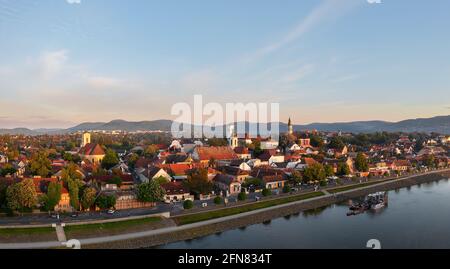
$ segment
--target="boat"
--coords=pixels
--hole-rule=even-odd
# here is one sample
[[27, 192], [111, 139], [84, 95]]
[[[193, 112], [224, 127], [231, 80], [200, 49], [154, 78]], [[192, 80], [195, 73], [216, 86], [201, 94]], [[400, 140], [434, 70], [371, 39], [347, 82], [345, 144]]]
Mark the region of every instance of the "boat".
[[376, 211], [386, 206], [387, 204], [387, 193], [385, 192], [376, 192], [378, 193], [374, 193], [367, 195], [363, 201], [359, 203], [352, 203], [349, 208], [350, 211], [347, 214], [347, 216], [351, 216], [356, 215], [363, 213], [368, 210], [372, 210]]

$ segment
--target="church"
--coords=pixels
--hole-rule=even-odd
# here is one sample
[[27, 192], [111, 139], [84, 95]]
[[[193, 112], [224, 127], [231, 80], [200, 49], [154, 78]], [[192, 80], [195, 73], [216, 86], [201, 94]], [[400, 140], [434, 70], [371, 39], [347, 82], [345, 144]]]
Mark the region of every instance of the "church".
[[82, 134], [82, 139], [81, 146], [79, 152], [79, 154], [82, 160], [86, 159], [93, 163], [97, 164], [101, 163], [101, 162], [105, 156], [105, 152], [104, 150], [100, 145], [95, 143], [91, 143], [91, 134], [87, 132], [86, 132]]

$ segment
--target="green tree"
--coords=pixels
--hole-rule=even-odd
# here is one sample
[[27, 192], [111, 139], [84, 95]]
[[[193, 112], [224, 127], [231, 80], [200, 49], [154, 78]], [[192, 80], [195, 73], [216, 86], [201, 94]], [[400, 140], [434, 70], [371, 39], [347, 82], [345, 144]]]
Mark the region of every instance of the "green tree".
[[327, 164], [325, 165], [324, 166], [325, 175], [326, 177], [330, 177], [334, 176], [334, 171], [333, 166]]
[[144, 151], [144, 155], [149, 158], [152, 158], [158, 155], [159, 150], [157, 146], [153, 145], [149, 145], [149, 147], [148, 145]]
[[183, 202], [183, 208], [185, 209], [189, 209], [193, 208], [194, 204], [191, 200], [187, 200]]
[[108, 149], [106, 152], [101, 164], [104, 169], [108, 170], [115, 166], [119, 163], [119, 159], [115, 151]]
[[337, 171], [337, 175], [341, 176], [350, 175], [351, 172], [349, 167], [346, 162], [341, 162], [338, 164]]
[[208, 180], [208, 173], [207, 169], [198, 169], [191, 171], [188, 175], [187, 179], [184, 183], [191, 192], [196, 194], [197, 195], [204, 194], [208, 194], [212, 192], [213, 188], [213, 183]]
[[67, 183], [69, 179], [76, 179], [80, 180], [82, 179], [82, 175], [78, 172], [78, 168], [76, 164], [72, 162], [71, 161], [68, 165], [61, 170], [61, 177], [64, 183]]
[[294, 184], [300, 184], [303, 180], [302, 174], [299, 171], [295, 170], [293, 171], [292, 172], [290, 178], [289, 176], [289, 180], [292, 184], [296, 185]]
[[12, 184], [7, 188], [6, 195], [7, 203], [8, 207], [12, 210], [18, 210], [20, 211], [26, 209], [31, 209], [36, 205], [37, 201], [37, 195], [34, 183], [32, 179], [25, 179], [20, 182]]
[[111, 184], [116, 184], [119, 188], [122, 184], [122, 180], [120, 176], [116, 175], [114, 176], [106, 181], [108, 182], [106, 183]]
[[313, 135], [309, 138], [311, 139], [310, 142], [311, 146], [319, 148], [322, 148], [324, 145], [324, 141], [320, 136], [316, 135]]
[[90, 209], [94, 204], [96, 199], [97, 192], [95, 188], [91, 187], [90, 187], [83, 189], [83, 193], [81, 197], [81, 205], [84, 210]]
[[157, 178], [155, 178], [152, 180], [156, 182], [160, 185], [162, 185], [170, 182], [170, 180], [165, 177], [161, 176]]
[[326, 173], [324, 168], [322, 164], [318, 163], [316, 163], [309, 166], [304, 170], [303, 177], [305, 182], [314, 181], [320, 181], [325, 180], [326, 176]]
[[214, 199], [214, 203], [217, 205], [218, 205], [222, 204], [223, 200], [220, 196], [216, 196]]
[[241, 201], [245, 201], [247, 198], [247, 194], [244, 192], [240, 192], [238, 195], [238, 200]]
[[430, 168], [435, 166], [435, 159], [434, 155], [429, 155], [425, 156], [425, 157], [423, 161], [424, 165]]
[[4, 165], [2, 169], [0, 169], [0, 175], [4, 177], [4, 176], [11, 175], [15, 174], [17, 171], [11, 164], [8, 163]]
[[6, 207], [7, 203], [6, 196], [8, 185], [5, 181], [0, 181], [0, 208]]
[[98, 207], [103, 210], [107, 209], [114, 208], [116, 203], [116, 198], [114, 195], [110, 195], [102, 194], [96, 200], [96, 202], [95, 202]]
[[128, 165], [132, 168], [134, 168], [137, 161], [138, 161], [139, 157], [139, 155], [135, 153], [132, 153], [128, 159]]
[[61, 200], [61, 196], [62, 186], [60, 182], [50, 182], [47, 192], [45, 201], [44, 202], [44, 206], [45, 210], [49, 211], [53, 211], [56, 205], [57, 206]]
[[336, 136], [334, 137], [332, 137], [329, 144], [329, 147], [335, 149], [339, 149], [339, 150], [343, 149], [345, 145], [343, 141], [340, 137]]
[[266, 197], [266, 196], [270, 196], [272, 193], [272, 191], [266, 188], [264, 190], [263, 188], [262, 195]]
[[48, 155], [45, 151], [41, 150], [34, 154], [33, 154], [32, 158], [30, 162], [30, 170], [32, 174], [38, 176], [45, 177], [49, 176], [49, 175], [51, 171], [51, 163], [49, 159], [48, 160]]
[[367, 160], [363, 153], [359, 152], [356, 157], [355, 162], [355, 168], [360, 172], [368, 172], [369, 170], [369, 168]]
[[162, 201], [164, 198], [165, 193], [164, 189], [155, 181], [151, 180], [149, 182], [138, 185], [137, 190], [137, 199], [142, 202], [155, 202]]
[[80, 209], [79, 196], [79, 191], [81, 184], [81, 183], [78, 179], [74, 179], [68, 178], [67, 181], [68, 188], [70, 200], [70, 205], [72, 206], [74, 210], [78, 211]]

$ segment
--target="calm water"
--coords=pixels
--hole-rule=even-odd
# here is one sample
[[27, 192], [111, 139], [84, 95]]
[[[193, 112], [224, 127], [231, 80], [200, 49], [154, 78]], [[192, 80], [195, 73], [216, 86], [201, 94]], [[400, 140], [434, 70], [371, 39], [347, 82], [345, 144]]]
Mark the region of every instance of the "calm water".
[[333, 205], [328, 207], [273, 220], [267, 223], [253, 225], [242, 228], [187, 241], [176, 242], [158, 247], [161, 248], [201, 249], [214, 248], [236, 249], [241, 248], [365, 248], [369, 239], [380, 239], [383, 248], [450, 248], [450, 180], [446, 179], [441, 181], [402, 189], [389, 192], [389, 206], [376, 213], [368, 213], [347, 217], [348, 208], [347, 204]]

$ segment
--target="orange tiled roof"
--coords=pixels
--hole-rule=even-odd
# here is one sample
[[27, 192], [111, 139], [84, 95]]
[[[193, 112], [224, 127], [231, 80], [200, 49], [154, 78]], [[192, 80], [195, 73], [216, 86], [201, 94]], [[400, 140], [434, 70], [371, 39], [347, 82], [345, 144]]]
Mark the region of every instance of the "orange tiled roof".
[[225, 146], [221, 146], [223, 147], [198, 147], [196, 148], [200, 160], [204, 161], [212, 159], [219, 160], [228, 160], [237, 159], [238, 157], [231, 147]]

